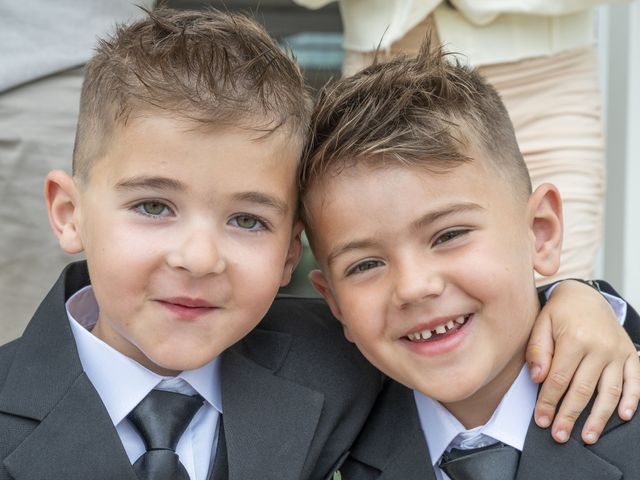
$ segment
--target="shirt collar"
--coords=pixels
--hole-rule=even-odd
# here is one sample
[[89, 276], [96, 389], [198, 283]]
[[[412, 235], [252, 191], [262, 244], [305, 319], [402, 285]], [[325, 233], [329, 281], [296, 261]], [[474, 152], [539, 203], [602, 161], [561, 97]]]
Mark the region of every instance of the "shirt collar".
[[534, 409], [537, 396], [538, 386], [531, 381], [528, 367], [525, 365], [518, 376], [505, 395], [489, 421], [484, 425], [468, 430], [444, 407], [438, 402], [414, 390], [414, 395], [422, 429], [427, 444], [432, 465], [436, 467], [442, 455], [453, 440], [461, 433], [463, 438], [483, 434], [522, 451], [525, 439]]
[[[149, 392], [161, 383], [171, 389], [172, 378], [159, 375], [151, 371], [132, 359], [122, 354], [89, 332], [97, 321], [99, 309], [91, 286], [87, 286], [74, 294], [66, 303], [67, 314], [75, 340], [83, 369], [100, 396], [111, 418], [114, 425], [118, 425]], [[200, 368], [181, 372], [178, 377], [186, 382], [221, 414], [222, 406], [220, 387], [220, 362], [218, 356]]]

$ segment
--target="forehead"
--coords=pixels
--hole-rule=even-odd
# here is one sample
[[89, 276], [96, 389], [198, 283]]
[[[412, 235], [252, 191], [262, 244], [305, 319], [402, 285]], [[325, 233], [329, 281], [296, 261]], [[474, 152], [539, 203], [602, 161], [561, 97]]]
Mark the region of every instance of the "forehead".
[[[393, 164], [381, 164], [369, 165], [363, 162], [327, 173], [320, 179], [310, 184], [305, 196], [305, 206], [310, 213], [317, 214], [325, 208], [342, 202], [359, 203], [359, 198], [385, 198], [385, 202], [390, 201], [404, 202], [409, 199], [438, 203], [441, 198], [464, 195], [470, 197], [475, 195], [482, 196], [491, 191], [499, 190], [508, 185], [507, 181], [496, 173], [493, 166], [484, 161], [472, 161], [455, 164], [447, 167], [439, 166], [432, 168], [428, 166]], [[368, 200], [363, 203], [362, 209], [374, 213], [373, 205], [367, 207]]]
[[119, 185], [140, 177], [155, 177], [168, 179], [186, 186], [188, 190], [203, 192], [222, 191], [233, 189], [255, 190], [259, 188], [281, 196], [295, 196], [295, 178], [300, 149], [300, 142], [292, 141], [287, 132], [275, 131], [267, 136], [250, 129], [235, 127], [204, 128], [196, 122], [157, 116], [141, 116], [130, 119], [126, 124], [116, 129], [103, 156], [95, 162], [91, 172], [89, 185], [97, 182], [112, 186]]
[[[292, 162], [297, 165], [302, 139], [283, 128], [270, 132], [260, 131], [250, 126], [220, 125], [212, 125], [192, 120], [160, 115], [139, 115], [129, 118], [127, 122], [116, 127], [108, 145], [105, 157], [111, 161], [118, 160], [124, 156], [133, 169], [140, 162], [145, 160], [145, 155], [161, 157], [166, 163], [172, 155], [174, 163], [187, 165], [192, 159], [203, 157], [213, 160], [240, 154], [252, 155], [257, 169], [262, 160], [268, 163], [274, 155], [281, 156], [283, 165]], [[128, 153], [134, 152], [135, 156]]]
[[[204, 113], [196, 111], [178, 111], [166, 110], [149, 106], [138, 106], [118, 115], [115, 110], [109, 112], [108, 116], [115, 117], [96, 126], [96, 131], [92, 138], [84, 139], [95, 143], [99, 139], [102, 146], [95, 158], [100, 159], [104, 157], [107, 150], [114, 149], [133, 142], [140, 144], [149, 141], [149, 132], [154, 130], [197, 135], [211, 139], [221, 138], [230, 133], [244, 132], [246, 134], [234, 140], [239, 144], [255, 143], [282, 149], [284, 155], [295, 149], [301, 150], [305, 139], [304, 132], [291, 122], [279, 124], [276, 118], [256, 113], [239, 115], [237, 119], [227, 118], [221, 115], [220, 119], [209, 118]], [[167, 143], [176, 137], [168, 136]]]
[[305, 199], [307, 218], [319, 259], [329, 254], [336, 244], [347, 244], [365, 239], [370, 242], [385, 241], [393, 242], [401, 234], [413, 235], [418, 229], [431, 223], [441, 225], [448, 218], [458, 218], [462, 214], [505, 216], [511, 208], [520, 209], [522, 205], [517, 199], [513, 189], [481, 163], [472, 161], [443, 172], [434, 173], [421, 168], [397, 166], [382, 168], [373, 168], [361, 165], [343, 170], [339, 175], [328, 177], [311, 189]]

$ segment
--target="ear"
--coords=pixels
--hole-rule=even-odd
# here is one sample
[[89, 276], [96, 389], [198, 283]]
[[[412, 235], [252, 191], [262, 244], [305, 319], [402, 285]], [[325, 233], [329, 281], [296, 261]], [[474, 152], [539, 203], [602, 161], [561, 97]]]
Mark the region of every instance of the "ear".
[[556, 273], [560, 265], [560, 258], [563, 232], [562, 203], [560, 195], [556, 187], [548, 183], [540, 185], [529, 198], [528, 207], [530, 227], [534, 242], [533, 249], [533, 267], [541, 275], [548, 276]]
[[44, 191], [50, 224], [54, 233], [58, 239], [61, 247], [65, 252], [73, 254], [81, 252], [83, 247], [79, 232], [77, 219], [78, 215], [78, 209], [79, 193], [74, 180], [66, 172], [59, 170], [50, 171], [46, 178]]
[[303, 250], [301, 238], [303, 227], [302, 222], [298, 221], [293, 227], [289, 246], [285, 262], [280, 286], [285, 286], [291, 281], [292, 274], [302, 255], [302, 250]]
[[314, 288], [326, 301], [334, 317], [339, 320], [342, 325], [344, 334], [348, 341], [353, 342], [353, 340], [350, 335], [346, 324], [344, 323], [341, 311], [337, 301], [324, 275], [321, 270], [314, 270], [309, 273], [309, 278]]

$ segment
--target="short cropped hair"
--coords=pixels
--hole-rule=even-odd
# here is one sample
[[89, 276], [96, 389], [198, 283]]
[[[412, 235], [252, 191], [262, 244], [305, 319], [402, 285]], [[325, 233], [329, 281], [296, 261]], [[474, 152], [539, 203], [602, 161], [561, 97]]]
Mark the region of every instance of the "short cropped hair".
[[129, 25], [119, 25], [112, 37], [100, 41], [94, 55], [86, 65], [73, 158], [73, 172], [82, 178], [88, 178], [92, 162], [103, 155], [116, 125], [125, 125], [132, 113], [162, 113], [212, 126], [235, 125], [254, 129], [266, 135], [286, 125], [298, 137], [302, 147], [308, 127], [312, 105], [301, 72], [290, 54], [282, 51], [275, 40], [257, 23], [244, 15], [215, 10], [195, 11], [177, 11], [166, 7], [147, 12], [146, 18]]
[[[373, 65], [352, 76], [328, 85], [321, 91], [311, 121], [311, 133], [306, 145], [300, 169], [299, 181], [302, 201], [310, 189], [346, 168], [358, 165], [381, 167], [397, 165], [423, 168], [435, 173], [448, 171], [461, 163], [475, 160], [480, 154], [511, 182], [516, 182], [516, 188], [527, 196], [531, 191], [530, 178], [518, 146], [509, 116], [497, 92], [473, 69], [453, 60], [438, 47], [434, 48], [426, 41], [415, 58], [401, 57]], [[302, 213], [307, 221], [308, 213], [303, 204]]]

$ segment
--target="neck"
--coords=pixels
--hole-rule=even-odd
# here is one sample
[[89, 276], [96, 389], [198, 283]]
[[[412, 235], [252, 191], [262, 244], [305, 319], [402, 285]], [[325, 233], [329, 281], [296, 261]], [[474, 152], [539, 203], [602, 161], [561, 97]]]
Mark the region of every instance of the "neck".
[[518, 376], [525, 362], [523, 350], [517, 361], [510, 362], [496, 377], [491, 380], [472, 395], [462, 400], [454, 402], [441, 403], [467, 430], [484, 425], [489, 421], [500, 403]]
[[93, 335], [124, 355], [130, 358], [156, 374], [167, 377], [174, 377], [180, 374], [181, 370], [171, 370], [158, 365], [151, 361], [142, 351], [123, 340], [110, 329], [104, 327], [105, 323], [101, 322], [99, 318], [91, 331]]

